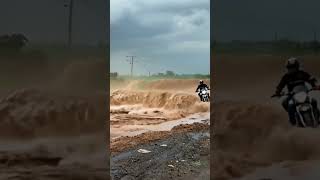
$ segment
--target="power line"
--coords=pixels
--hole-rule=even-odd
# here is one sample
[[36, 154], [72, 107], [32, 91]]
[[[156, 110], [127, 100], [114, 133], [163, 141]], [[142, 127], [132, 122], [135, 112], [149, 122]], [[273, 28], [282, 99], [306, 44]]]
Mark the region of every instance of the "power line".
[[[147, 68], [147, 66], [145, 62], [144, 63], [140, 61], [136, 61], [139, 62], [148, 73], [149, 76], [151, 76], [151, 72], [149, 68]], [[144, 60], [146, 58], [140, 58]]]
[[133, 68], [135, 60], [133, 59], [137, 56], [125, 56], [131, 58], [129, 61], [129, 62], [131, 65], [131, 77], [133, 77]]
[[73, 23], [73, 12], [74, 4], [74, 0], [70, 0], [69, 4], [64, 4], [64, 7], [68, 7], [69, 8], [68, 23], [68, 46], [71, 47], [72, 43], [72, 31], [73, 25], [72, 27]]

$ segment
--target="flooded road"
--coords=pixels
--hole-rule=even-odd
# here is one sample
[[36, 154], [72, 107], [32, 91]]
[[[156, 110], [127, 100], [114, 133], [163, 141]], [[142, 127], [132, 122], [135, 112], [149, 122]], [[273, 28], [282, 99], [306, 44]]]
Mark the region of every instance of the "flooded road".
[[123, 136], [135, 136], [144, 133], [152, 131], [169, 131], [174, 127], [180, 125], [186, 124], [201, 123], [208, 123], [210, 118], [210, 114], [211, 113], [208, 112], [204, 113], [199, 113], [193, 114], [184, 118], [179, 119], [175, 120], [169, 120], [166, 118], [162, 116], [158, 116], [134, 115], [135, 122], [133, 123], [122, 124], [118, 123], [112, 123], [116, 121], [115, 119], [121, 118], [123, 120], [131, 117], [133, 122], [133, 115], [124, 114], [120, 115], [119, 114], [115, 115], [111, 115], [111, 134], [111, 139], [115, 139], [120, 137]]
[[111, 164], [111, 177], [115, 180], [128, 179], [152, 179], [156, 180], [165, 179], [181, 179], [204, 180], [209, 179], [210, 141], [209, 127], [210, 115], [210, 103], [200, 102], [199, 98], [195, 92], [199, 80], [191, 79], [163, 79], [161, 80], [147, 81], [139, 80], [127, 83], [115, 80], [112, 93], [110, 97], [110, 106]]

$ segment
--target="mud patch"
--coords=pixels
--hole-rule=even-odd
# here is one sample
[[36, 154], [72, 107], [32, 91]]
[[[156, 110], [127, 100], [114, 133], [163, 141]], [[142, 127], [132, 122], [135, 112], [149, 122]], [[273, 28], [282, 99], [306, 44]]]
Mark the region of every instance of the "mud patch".
[[155, 131], [143, 133], [139, 135], [130, 137], [129, 136], [125, 137], [122, 137], [115, 139], [112, 140], [110, 149], [112, 153], [118, 153], [135, 146], [142, 144], [147, 144], [161, 139], [165, 139], [176, 134], [189, 132], [196, 131], [208, 130], [209, 129], [209, 125], [207, 124], [199, 123], [195, 123], [190, 125], [191, 124], [180, 125], [175, 127], [170, 131]]
[[[209, 125], [197, 123], [191, 125], [181, 125], [176, 127], [171, 131], [153, 132], [142, 134], [138, 136], [119, 139], [115, 142], [113, 142], [111, 166], [111, 175], [116, 180], [124, 178], [131, 179], [209, 179], [209, 150], [210, 144], [209, 129]], [[138, 153], [137, 149], [146, 149], [151, 152], [147, 154]], [[118, 148], [127, 143], [131, 142], [131, 144], [125, 148]]]

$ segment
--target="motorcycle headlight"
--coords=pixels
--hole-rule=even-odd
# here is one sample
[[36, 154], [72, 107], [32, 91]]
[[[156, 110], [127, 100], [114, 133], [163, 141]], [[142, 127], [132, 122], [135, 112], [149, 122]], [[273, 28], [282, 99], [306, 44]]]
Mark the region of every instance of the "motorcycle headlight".
[[293, 97], [296, 102], [301, 103], [305, 102], [307, 97], [307, 93], [303, 92], [298, 92], [300, 93], [295, 94]]
[[203, 89], [202, 94], [206, 94], [206, 91], [204, 90]]
[[306, 105], [302, 106], [301, 106], [300, 110], [303, 111], [308, 111], [310, 108], [310, 106]]

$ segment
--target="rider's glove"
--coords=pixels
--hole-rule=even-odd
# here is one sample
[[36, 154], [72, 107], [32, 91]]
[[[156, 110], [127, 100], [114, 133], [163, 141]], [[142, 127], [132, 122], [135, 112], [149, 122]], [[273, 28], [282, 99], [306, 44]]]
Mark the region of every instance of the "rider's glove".
[[276, 89], [278, 90], [275, 91], [275, 95], [280, 96], [281, 94], [281, 90]]
[[277, 97], [281, 96], [281, 93], [277, 92], [275, 92], [273, 96], [272, 94], [272, 97]]

